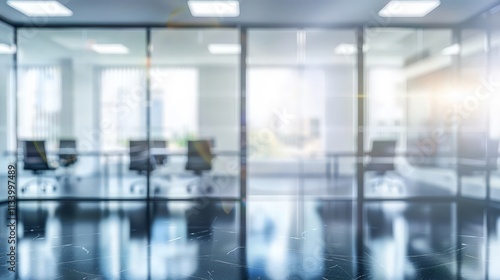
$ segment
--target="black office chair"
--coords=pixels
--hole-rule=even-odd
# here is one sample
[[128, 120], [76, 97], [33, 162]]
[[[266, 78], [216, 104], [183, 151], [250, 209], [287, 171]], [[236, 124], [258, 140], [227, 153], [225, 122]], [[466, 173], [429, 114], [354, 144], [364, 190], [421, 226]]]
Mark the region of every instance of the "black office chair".
[[396, 153], [396, 146], [397, 142], [393, 140], [376, 140], [372, 142], [372, 149], [368, 154], [369, 158], [369, 162], [365, 166], [365, 171], [375, 171], [377, 175], [384, 175], [387, 171], [391, 171], [395, 170], [394, 161]]
[[386, 185], [390, 187], [395, 187], [399, 190], [401, 186], [395, 181], [385, 177], [388, 171], [395, 171], [395, 166], [394, 161], [395, 161], [397, 141], [393, 140], [374, 140], [372, 143], [372, 148], [368, 155], [368, 162], [363, 169], [368, 172], [374, 172], [376, 176], [372, 182], [369, 182], [372, 186], [377, 187], [382, 185]]
[[188, 183], [187, 190], [190, 193], [194, 186], [204, 193], [209, 193], [213, 191], [213, 187], [209, 184], [204, 184], [203, 176], [203, 172], [212, 170], [212, 161], [214, 157], [211, 150], [211, 144], [210, 140], [196, 140], [194, 141], [188, 141], [188, 150], [187, 155], [188, 159], [185, 168], [188, 171], [192, 171], [197, 177], [197, 179], [189, 184]]
[[[153, 157], [155, 161], [156, 165], [162, 165], [166, 164], [168, 159], [168, 155], [165, 153], [155, 153], [153, 156]], [[164, 140], [153, 140], [153, 148], [166, 149], [168, 144], [168, 142]]]
[[[46, 171], [52, 171], [56, 169], [48, 163], [46, 151], [45, 146], [45, 141], [23, 141], [23, 151], [24, 155], [23, 160], [24, 165], [23, 169], [32, 171], [36, 177], [35, 181], [37, 186], [41, 187], [43, 192], [46, 192], [48, 186], [50, 181], [42, 179], [42, 174]], [[21, 187], [21, 192], [25, 192], [30, 186], [33, 181], [28, 181], [25, 185]], [[57, 190], [56, 189], [56, 185], [52, 184], [53, 191]]]
[[[69, 177], [68, 171], [71, 166], [75, 165], [78, 160], [78, 154], [76, 148], [76, 140], [70, 139], [60, 139], [59, 144], [59, 165], [64, 168], [65, 171], [62, 177], [63, 177], [67, 180], [70, 176]], [[77, 177], [76, 177], [78, 181], [81, 178]]]
[[[146, 175], [146, 176], [156, 168], [156, 162], [154, 157], [148, 155], [148, 150], [149, 148], [148, 141], [141, 140], [137, 141], [131, 140], [129, 143], [129, 160], [130, 158], [129, 169], [131, 171], [137, 171], [141, 175]], [[136, 188], [142, 180], [136, 181], [132, 183], [130, 188], [131, 192], [134, 192]]]
[[[166, 164], [168, 160], [168, 156], [166, 152], [164, 153], [160, 153], [156, 151], [153, 155], [156, 167], [161, 166]], [[168, 145], [168, 141], [164, 140], [153, 140], [152, 145], [153, 149], [162, 149], [166, 150], [166, 149]], [[154, 187], [154, 194], [158, 194], [160, 190], [160, 185], [164, 185], [157, 182], [156, 181], [153, 183]], [[170, 176], [162, 176], [162, 179], [165, 179], [170, 180]]]

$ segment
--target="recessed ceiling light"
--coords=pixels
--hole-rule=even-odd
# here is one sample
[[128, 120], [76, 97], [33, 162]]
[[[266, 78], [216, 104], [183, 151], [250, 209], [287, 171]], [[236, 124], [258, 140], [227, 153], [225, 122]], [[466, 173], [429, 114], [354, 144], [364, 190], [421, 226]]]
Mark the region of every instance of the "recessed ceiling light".
[[238, 44], [209, 44], [208, 47], [209, 52], [213, 54], [239, 54], [241, 51], [241, 46]]
[[[349, 55], [356, 54], [357, 52], [357, 46], [354, 44], [340, 43], [334, 50], [335, 54], [344, 55]], [[365, 52], [370, 48], [366, 45], [364, 45], [363, 48], [363, 52]]]
[[90, 47], [92, 50], [100, 54], [125, 54], [129, 53], [129, 49], [125, 46], [121, 44], [92, 44]]
[[441, 53], [444, 55], [456, 55], [460, 53], [461, 48], [460, 44], [453, 44], [441, 50]]
[[410, 1], [398, 1], [394, 0], [389, 2], [386, 6], [379, 11], [379, 16], [384, 17], [423, 17], [425, 16], [440, 5], [440, 0], [432, 0]]
[[197, 17], [235, 17], [239, 16], [240, 12], [239, 7], [239, 2], [230, 0], [228, 1], [188, 1], [188, 5], [191, 12], [192, 16]]
[[11, 0], [6, 3], [13, 8], [26, 15], [26, 16], [35, 17], [45, 16], [50, 17], [63, 17], [70, 16], [74, 13], [72, 11], [60, 3], [56, 1], [25, 1]]
[[0, 54], [12, 54], [16, 52], [16, 48], [17, 47], [6, 44], [1, 43], [0, 46]]

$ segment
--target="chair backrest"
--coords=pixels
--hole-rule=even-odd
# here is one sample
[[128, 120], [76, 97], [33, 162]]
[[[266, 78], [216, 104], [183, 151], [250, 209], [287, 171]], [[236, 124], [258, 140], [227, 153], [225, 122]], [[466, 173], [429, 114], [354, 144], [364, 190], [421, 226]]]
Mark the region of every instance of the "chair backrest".
[[60, 139], [59, 144], [59, 152], [60, 152], [59, 156], [60, 164], [64, 166], [69, 166], [76, 163], [76, 162], [78, 158], [76, 147], [76, 140], [72, 139]]
[[38, 171], [45, 170], [49, 170], [51, 169], [48, 164], [46, 151], [45, 146], [45, 141], [41, 140], [29, 140], [23, 142], [23, 150], [24, 158], [23, 156], [24, 169], [27, 170]]
[[374, 140], [372, 143], [372, 148], [369, 154], [370, 158], [368, 163], [365, 167], [365, 171], [376, 171], [382, 173], [395, 169], [394, 163], [396, 144], [398, 143], [394, 140]]
[[188, 149], [187, 153], [188, 159], [186, 165], [186, 170], [194, 171], [196, 173], [200, 173], [203, 171], [207, 171], [212, 169], [212, 161], [213, 157], [211, 149], [210, 140], [195, 140], [193, 141], [188, 141]]
[[372, 148], [370, 154], [371, 157], [395, 157], [396, 143], [398, 143], [394, 140], [374, 140], [372, 143]]
[[[459, 172], [464, 173], [475, 171], [485, 171], [486, 169], [495, 170], [497, 169], [498, 150], [499, 140], [497, 139], [489, 139], [485, 141], [485, 133], [478, 133], [472, 134], [473, 133], [460, 136], [458, 151], [458, 157], [465, 162], [459, 161]], [[486, 158], [488, 155], [489, 161], [486, 165]]]
[[[154, 153], [154, 159], [156, 164], [161, 165], [166, 163], [168, 157], [167, 154], [160, 154], [156, 153], [155, 155]], [[153, 148], [157, 148], [166, 149], [167, 147], [168, 142], [164, 140], [153, 140], [153, 144], [152, 142]]]
[[129, 166], [129, 170], [132, 170], [141, 172], [148, 171], [148, 165], [150, 171], [155, 169], [155, 162], [148, 155], [148, 150], [149, 148], [148, 141], [142, 140], [136, 141], [132, 139], [129, 143], [129, 157], [130, 161]]

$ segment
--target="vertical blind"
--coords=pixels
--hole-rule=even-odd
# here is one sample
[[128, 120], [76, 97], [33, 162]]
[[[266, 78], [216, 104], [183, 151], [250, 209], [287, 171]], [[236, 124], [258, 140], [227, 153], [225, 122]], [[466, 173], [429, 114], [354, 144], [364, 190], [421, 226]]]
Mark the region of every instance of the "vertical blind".
[[18, 89], [18, 105], [22, 113], [18, 114], [19, 123], [18, 127], [19, 139], [42, 139], [46, 140], [48, 146], [56, 145], [60, 132], [61, 95], [62, 97], [61, 82], [61, 69], [57, 66], [34, 66], [32, 67], [21, 67], [18, 71], [19, 79], [20, 83]]

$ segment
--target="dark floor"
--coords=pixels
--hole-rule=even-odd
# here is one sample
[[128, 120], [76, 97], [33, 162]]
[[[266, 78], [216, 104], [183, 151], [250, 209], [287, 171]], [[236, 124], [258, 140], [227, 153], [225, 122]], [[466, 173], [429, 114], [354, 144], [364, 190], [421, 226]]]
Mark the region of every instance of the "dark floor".
[[[366, 202], [363, 206], [363, 240], [357, 243], [357, 206], [351, 202], [334, 202], [303, 198], [265, 196], [251, 199], [246, 203], [201, 199], [191, 202], [180, 201], [149, 203], [137, 202], [19, 202], [18, 216], [17, 275], [8, 271], [6, 262], [7, 242], [6, 219], [0, 219], [1, 232], [0, 245], [0, 279], [461, 279], [500, 279], [500, 210], [480, 204], [466, 201], [434, 203], [404, 202]], [[7, 218], [7, 205], [0, 206], [0, 214]]]

